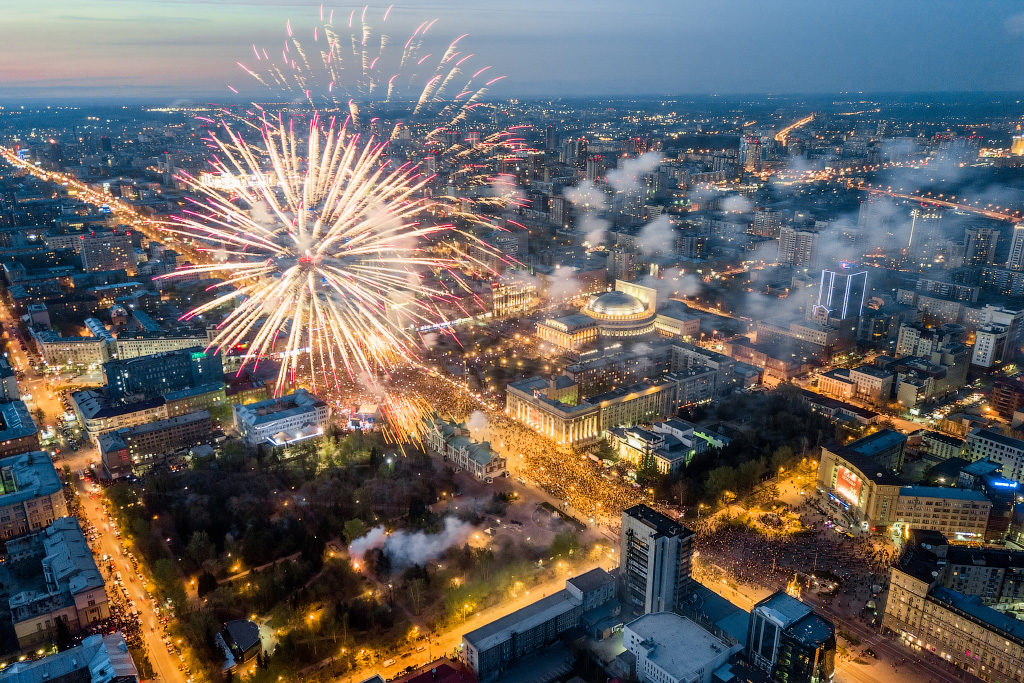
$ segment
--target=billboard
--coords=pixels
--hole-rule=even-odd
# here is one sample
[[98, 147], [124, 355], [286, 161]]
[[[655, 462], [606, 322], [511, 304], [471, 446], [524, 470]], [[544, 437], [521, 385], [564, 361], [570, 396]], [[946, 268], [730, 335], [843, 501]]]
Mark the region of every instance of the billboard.
[[858, 505], [862, 486], [862, 481], [850, 470], [842, 466], [838, 466], [837, 471], [835, 489], [836, 493], [854, 505]]

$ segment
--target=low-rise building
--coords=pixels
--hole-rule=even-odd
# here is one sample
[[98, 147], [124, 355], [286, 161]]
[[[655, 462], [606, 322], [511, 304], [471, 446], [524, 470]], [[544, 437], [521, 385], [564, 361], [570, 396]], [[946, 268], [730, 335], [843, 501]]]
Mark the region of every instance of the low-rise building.
[[506, 460], [492, 449], [489, 442], [475, 442], [470, 437], [470, 433], [464, 424], [435, 418], [428, 420], [427, 438], [428, 446], [456, 467], [467, 471], [481, 481], [504, 475], [506, 471]]
[[206, 348], [210, 342], [207, 333], [190, 331], [177, 332], [151, 331], [132, 334], [118, 334], [115, 344], [117, 358], [122, 360], [197, 347]]
[[769, 675], [773, 681], [832, 681], [835, 669], [836, 639], [832, 623], [814, 612], [811, 607], [781, 590], [757, 603], [750, 613], [746, 647], [747, 658], [753, 666]]
[[110, 345], [107, 339], [93, 336], [85, 337], [63, 337], [51, 330], [38, 330], [30, 327], [30, 333], [41, 356], [46, 364], [52, 367], [59, 367], [78, 366], [85, 367], [102, 364], [110, 359]]
[[602, 607], [614, 600], [615, 578], [601, 569], [595, 569], [568, 580], [564, 589], [504, 616], [463, 636], [460, 660], [470, 668], [480, 681], [487, 681], [496, 677], [521, 658], [553, 643], [565, 633], [579, 625], [585, 613]]
[[892, 373], [872, 365], [863, 365], [849, 370], [849, 379], [855, 383], [854, 397], [877, 404], [887, 403], [891, 396], [895, 377]]
[[837, 368], [821, 374], [818, 380], [818, 387], [822, 393], [844, 400], [848, 400], [853, 398], [856, 392], [856, 382], [851, 379], [849, 370], [841, 368]]
[[714, 634], [688, 618], [671, 612], [656, 612], [641, 616], [623, 626], [623, 645], [636, 659], [636, 678], [642, 683], [708, 683], [725, 677], [722, 672], [731, 656], [742, 649], [741, 645]]
[[20, 392], [17, 381], [17, 377], [6, 358], [0, 357], [0, 401], [16, 401], [20, 399]]
[[208, 441], [212, 436], [213, 428], [209, 412], [204, 410], [102, 434], [97, 439], [105, 476], [114, 479], [143, 471], [162, 459], [178, 450], [195, 446]]
[[327, 403], [304, 390], [299, 389], [292, 394], [246, 405], [233, 405], [234, 423], [243, 439], [254, 445], [267, 443], [273, 446], [283, 446], [323, 435], [330, 417], [330, 409]]
[[649, 423], [672, 415], [682, 406], [710, 400], [716, 393], [718, 371], [712, 368], [695, 366], [661, 376], [649, 381], [610, 390], [578, 401], [564, 402], [552, 396], [550, 383], [542, 378], [536, 377], [509, 383], [506, 394], [506, 413], [515, 420], [522, 422], [560, 444], [578, 446], [596, 443], [611, 427]]
[[39, 683], [43, 681], [54, 683], [135, 683], [140, 680], [139, 673], [121, 631], [105, 635], [97, 634], [86, 636], [79, 645], [35, 660], [17, 661], [0, 671], [0, 683]]
[[225, 389], [223, 383], [217, 382], [172, 392], [155, 398], [123, 404], [111, 402], [102, 389], [88, 389], [71, 393], [72, 406], [77, 418], [91, 438], [96, 438], [105, 433], [168, 419], [225, 405]]
[[991, 429], [977, 427], [970, 430], [967, 435], [963, 452], [966, 459], [973, 461], [987, 458], [1001, 467], [1003, 476], [1015, 481], [1024, 481], [1024, 441], [1003, 435]]
[[921, 451], [927, 453], [940, 460], [946, 460], [950, 458], [958, 457], [962, 454], [964, 446], [964, 440], [938, 432], [932, 431], [925, 431], [922, 435], [922, 442]]
[[25, 404], [19, 400], [0, 402], [0, 457], [38, 450], [39, 446], [38, 430]]
[[55, 520], [68, 514], [67, 506], [62, 485], [49, 454], [39, 451], [0, 458], [0, 537], [10, 539], [47, 526]]
[[41, 530], [29, 535], [7, 541], [5, 561], [6, 578], [4, 583], [12, 595], [9, 600], [12, 619], [20, 648], [32, 647], [56, 636], [59, 621], [63, 621], [73, 635], [111, 616], [103, 579], [76, 518], [63, 516]]
[[679, 419], [673, 419], [662, 422], [653, 423], [649, 429], [637, 427], [613, 427], [607, 431], [609, 444], [619, 457], [638, 466], [652, 462], [660, 473], [674, 472], [687, 465], [694, 455], [702, 453], [711, 448], [720, 448], [729, 442], [728, 438]]

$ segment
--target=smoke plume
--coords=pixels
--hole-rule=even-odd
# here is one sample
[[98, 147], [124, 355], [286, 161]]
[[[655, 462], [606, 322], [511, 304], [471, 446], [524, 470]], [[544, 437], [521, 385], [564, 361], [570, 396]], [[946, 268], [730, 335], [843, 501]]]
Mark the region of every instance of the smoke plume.
[[362, 558], [370, 549], [379, 548], [390, 558], [393, 569], [398, 569], [427, 562], [440, 556], [450, 547], [465, 543], [475, 531], [475, 527], [454, 517], [447, 517], [444, 522], [444, 528], [440, 533], [430, 534], [420, 531], [415, 532], [399, 531], [388, 534], [383, 527], [375, 527], [366, 535], [353, 542], [349, 547], [349, 556], [355, 558]]

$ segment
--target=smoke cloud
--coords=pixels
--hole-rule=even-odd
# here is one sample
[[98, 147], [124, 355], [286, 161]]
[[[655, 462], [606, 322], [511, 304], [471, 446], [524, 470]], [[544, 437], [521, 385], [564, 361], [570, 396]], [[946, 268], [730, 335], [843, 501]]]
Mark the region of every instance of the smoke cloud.
[[598, 215], [607, 208], [607, 199], [602, 189], [597, 186], [593, 181], [585, 180], [578, 185], [565, 190], [564, 194], [577, 210], [578, 217], [577, 230], [583, 234], [585, 241], [592, 245], [598, 245], [603, 243], [608, 226], [608, 221]]
[[725, 212], [731, 212], [744, 213], [753, 209], [753, 204], [749, 199], [739, 194], [733, 194], [723, 198], [721, 205], [721, 210]]
[[366, 535], [353, 542], [349, 547], [349, 556], [355, 558], [362, 558], [371, 549], [380, 548], [390, 558], [392, 566], [396, 570], [433, 560], [442, 555], [448, 548], [465, 543], [475, 531], [475, 527], [454, 517], [447, 517], [444, 522], [444, 529], [436, 534], [430, 534], [420, 531], [415, 532], [399, 531], [390, 534], [382, 527], [375, 527]]
[[485, 414], [479, 410], [474, 410], [465, 423], [470, 433], [471, 438], [477, 441], [483, 441], [488, 438], [489, 430], [489, 423]]
[[663, 214], [643, 227], [638, 234], [636, 240], [638, 248], [646, 256], [671, 253], [674, 251], [675, 229], [671, 223], [668, 215]]
[[658, 152], [647, 152], [637, 157], [620, 160], [618, 167], [607, 172], [606, 177], [608, 184], [618, 192], [624, 192], [634, 190], [639, 187], [639, 181], [642, 176], [655, 170], [662, 160], [662, 154]]

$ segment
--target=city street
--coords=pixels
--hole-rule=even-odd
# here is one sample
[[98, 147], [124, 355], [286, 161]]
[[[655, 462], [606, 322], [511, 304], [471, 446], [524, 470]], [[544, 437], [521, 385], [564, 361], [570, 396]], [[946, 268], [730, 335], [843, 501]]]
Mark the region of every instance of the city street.
[[[149, 657], [159, 680], [185, 682], [187, 678], [181, 668], [182, 664], [176, 655], [171, 654], [162, 640], [163, 630], [155, 611], [154, 601], [146, 589], [144, 579], [132, 566], [125, 552], [121, 539], [116, 536], [110, 518], [103, 509], [101, 495], [90, 492], [88, 483], [76, 477], [75, 482], [84, 515], [90, 524], [96, 528], [98, 535], [91, 547], [98, 566], [102, 566], [107, 585], [108, 595], [113, 595], [114, 587], [112, 574], [119, 572], [131, 598], [131, 606], [139, 610], [142, 635], [144, 639]], [[113, 557], [114, 569], [113, 573], [103, 566], [101, 559], [102, 555]]]

